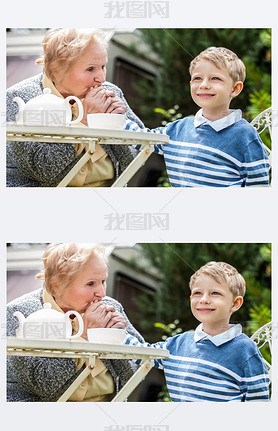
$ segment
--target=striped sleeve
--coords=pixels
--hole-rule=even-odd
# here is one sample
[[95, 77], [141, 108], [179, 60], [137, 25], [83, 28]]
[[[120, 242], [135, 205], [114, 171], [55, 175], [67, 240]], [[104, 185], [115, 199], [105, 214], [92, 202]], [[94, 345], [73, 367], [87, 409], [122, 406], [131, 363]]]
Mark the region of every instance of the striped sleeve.
[[[166, 135], [167, 127], [159, 127], [154, 129], [144, 128], [139, 128], [139, 127], [135, 122], [127, 120], [126, 122], [125, 129], [126, 130], [140, 132], [150, 133], [161, 134]], [[163, 155], [163, 149], [162, 145], [158, 144], [159, 145], [154, 145], [154, 152]], [[135, 147], [138, 151], [139, 150], [141, 146], [140, 145], [136, 145]]]
[[[126, 332], [126, 337], [125, 344], [130, 345], [132, 345], [142, 347], [151, 347], [159, 349], [164, 349], [168, 348], [166, 346], [167, 342], [165, 341], [163, 341], [151, 344], [146, 342], [145, 343], [141, 343], [134, 337], [127, 333]], [[163, 366], [162, 359], [155, 359], [154, 362], [154, 366], [157, 368], [163, 369]], [[141, 361], [142, 360], [137, 360], [136, 363], [140, 363]]]
[[249, 143], [244, 152], [245, 159], [240, 167], [240, 171], [243, 178], [245, 178], [245, 186], [264, 186], [269, 185], [269, 168], [270, 170], [269, 159], [258, 134], [256, 139]]
[[261, 357], [260, 353], [256, 353], [246, 361], [244, 368], [245, 372], [245, 375], [242, 379], [241, 384], [242, 390], [245, 394], [245, 401], [269, 400], [269, 378], [267, 370], [265, 366]]

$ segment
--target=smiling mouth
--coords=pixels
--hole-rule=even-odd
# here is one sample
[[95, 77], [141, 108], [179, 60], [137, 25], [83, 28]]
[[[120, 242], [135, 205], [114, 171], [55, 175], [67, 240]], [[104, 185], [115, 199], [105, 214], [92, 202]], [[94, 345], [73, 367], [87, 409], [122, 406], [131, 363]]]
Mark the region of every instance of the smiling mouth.
[[208, 313], [213, 311], [216, 309], [206, 308], [198, 308], [197, 311], [201, 313]]
[[204, 93], [197, 94], [198, 97], [203, 98], [210, 98], [214, 96], [214, 94], [205, 93]]

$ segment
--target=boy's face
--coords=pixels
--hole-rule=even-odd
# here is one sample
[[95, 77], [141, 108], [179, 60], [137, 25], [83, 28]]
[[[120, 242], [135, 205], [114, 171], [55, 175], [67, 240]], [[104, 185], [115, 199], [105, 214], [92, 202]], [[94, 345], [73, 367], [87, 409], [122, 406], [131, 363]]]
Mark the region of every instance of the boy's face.
[[200, 60], [193, 69], [190, 83], [191, 89], [191, 95], [194, 102], [203, 109], [203, 116], [212, 121], [222, 118], [229, 114], [229, 106], [232, 98], [239, 94], [243, 87], [243, 83], [239, 81], [235, 83], [225, 68], [221, 69], [217, 68], [213, 63], [207, 60]]
[[191, 303], [191, 309], [194, 316], [197, 320], [203, 323], [203, 330], [210, 335], [216, 335], [229, 329], [229, 322], [231, 314], [242, 306], [243, 298], [239, 296], [235, 298], [225, 283], [219, 284], [211, 277], [205, 274], [198, 277], [192, 288], [190, 299]]

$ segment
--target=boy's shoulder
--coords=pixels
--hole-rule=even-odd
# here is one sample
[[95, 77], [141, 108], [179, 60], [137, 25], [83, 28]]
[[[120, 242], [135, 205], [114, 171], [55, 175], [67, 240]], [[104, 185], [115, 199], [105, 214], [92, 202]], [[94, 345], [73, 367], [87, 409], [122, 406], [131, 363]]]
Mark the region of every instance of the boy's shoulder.
[[[242, 333], [228, 341], [220, 345], [226, 349], [230, 349], [228, 348], [237, 349], [239, 353], [241, 351], [250, 356], [254, 354], [258, 353], [259, 350], [257, 346], [254, 341], [249, 338], [246, 334]], [[190, 330], [169, 338], [167, 340], [167, 347], [174, 346], [178, 349], [181, 345], [185, 346], [191, 344], [193, 341], [195, 344], [194, 336], [195, 332], [194, 330]]]
[[169, 128], [175, 128], [184, 126], [189, 125], [191, 126], [194, 125], [194, 120], [195, 116], [194, 115], [190, 115], [190, 116], [183, 117], [179, 119], [172, 122], [170, 122], [166, 125], [168, 129]]
[[257, 135], [258, 133], [257, 131], [246, 119], [242, 118], [241, 119], [233, 124], [234, 128], [238, 129], [243, 132], [252, 134]]
[[[253, 139], [258, 136], [258, 132], [248, 121], [242, 118], [237, 121], [228, 126], [227, 126], [220, 130], [220, 135], [218, 131], [214, 130], [214, 128], [210, 126], [209, 130], [213, 133], [220, 136], [222, 133], [227, 134], [233, 133], [232, 134], [236, 133], [242, 136], [242, 134], [249, 137], [249, 139]], [[166, 127], [167, 129], [167, 133], [176, 131], [177, 132], [183, 130], [183, 131], [196, 130], [194, 123], [195, 117], [196, 116], [192, 115], [190, 116], [184, 117], [175, 121], [168, 123]]]
[[252, 350], [256, 350], [258, 349], [256, 343], [247, 336], [246, 334], [242, 333], [240, 334], [231, 340], [232, 341], [234, 341], [234, 343], [237, 343], [239, 347], [241, 346], [245, 348], [248, 348]]
[[187, 135], [194, 133], [195, 129], [194, 122], [194, 116], [187, 116], [189, 117], [184, 117], [175, 121], [169, 123], [165, 126], [166, 130], [166, 134], [168, 134], [169, 135], [171, 139], [180, 138], [186, 134]]
[[226, 347], [223, 343], [223, 350], [226, 356], [229, 352], [233, 352], [233, 358], [236, 353], [237, 361], [240, 363], [246, 363], [253, 357], [262, 357], [258, 347], [254, 341], [249, 338], [246, 334], [242, 333], [231, 340], [226, 343]]
[[167, 346], [166, 348], [174, 348], [178, 350], [181, 345], [184, 347], [187, 345], [192, 343], [193, 341], [194, 343], [194, 338], [195, 330], [189, 330], [171, 337], [166, 340]]

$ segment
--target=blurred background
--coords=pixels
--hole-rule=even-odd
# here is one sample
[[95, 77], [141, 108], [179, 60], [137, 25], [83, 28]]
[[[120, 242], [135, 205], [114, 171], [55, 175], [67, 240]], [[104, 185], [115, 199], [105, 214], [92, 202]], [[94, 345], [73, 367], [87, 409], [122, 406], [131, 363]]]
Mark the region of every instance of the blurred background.
[[[244, 61], [247, 71], [247, 75], [243, 92], [231, 103], [231, 108], [240, 108], [246, 121], [250, 121], [265, 109], [271, 106], [271, 29], [238, 28], [210, 29], [156, 29], [116, 28], [114, 29], [103, 29], [109, 42], [107, 73], [107, 80], [112, 82], [121, 88], [129, 104], [134, 111], [142, 120], [146, 127], [153, 128], [185, 116], [194, 115], [199, 109], [191, 100], [189, 83], [190, 77], [188, 70], [191, 60], [203, 50], [210, 46], [223, 46], [232, 50]], [[41, 44], [47, 28], [7, 28], [7, 87], [33, 75], [41, 72], [41, 66], [35, 64], [35, 60], [40, 56], [42, 48]], [[142, 187], [169, 186], [165, 172], [163, 157], [153, 153], [143, 168], [138, 172], [129, 185]], [[270, 141], [268, 137], [263, 142], [270, 147]]]
[[[180, 332], [195, 329], [199, 322], [191, 315], [189, 300], [190, 293], [188, 285], [191, 275], [203, 265], [211, 260], [224, 261], [236, 267], [246, 280], [247, 289], [243, 307], [232, 316], [232, 323], [242, 323], [244, 333], [250, 336], [259, 328], [271, 320], [271, 245], [266, 243], [137, 243], [135, 244], [103, 244], [109, 257], [109, 272], [107, 284], [107, 294], [118, 300], [123, 306], [127, 315], [133, 324], [141, 333], [147, 342], [155, 342]], [[42, 282], [34, 277], [42, 267], [42, 257], [47, 243], [8, 243], [7, 248], [7, 302], [28, 292], [41, 287]], [[152, 369], [147, 378], [140, 384], [129, 398], [129, 401], [168, 401], [163, 374], [160, 370]]]

